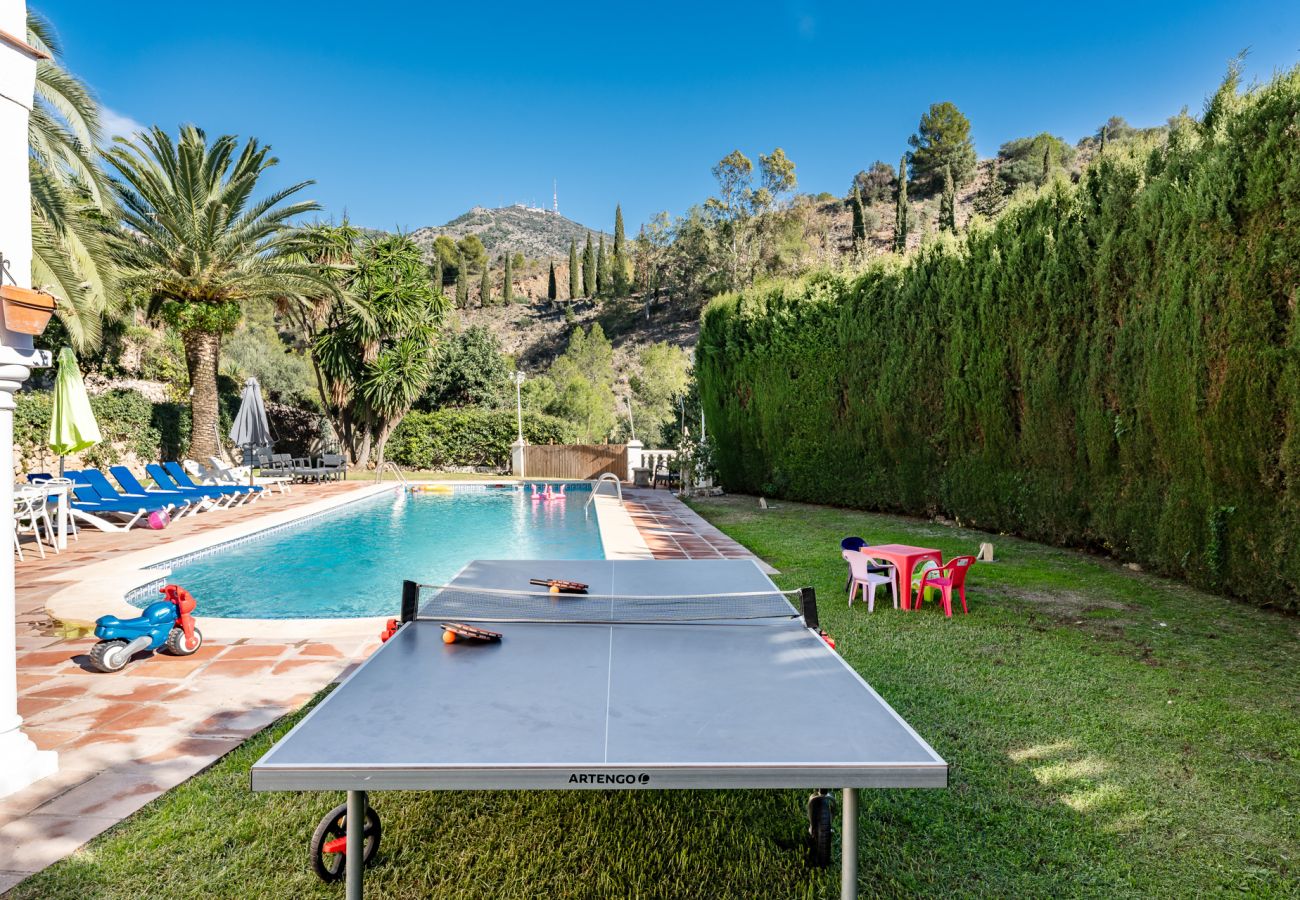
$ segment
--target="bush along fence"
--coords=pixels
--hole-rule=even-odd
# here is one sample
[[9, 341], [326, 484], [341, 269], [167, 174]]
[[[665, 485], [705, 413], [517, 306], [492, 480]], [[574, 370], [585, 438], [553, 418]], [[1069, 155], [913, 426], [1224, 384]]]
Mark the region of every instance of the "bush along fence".
[[[519, 437], [516, 413], [512, 410], [486, 410], [469, 408], [409, 413], [395, 430], [386, 447], [386, 458], [404, 467], [420, 469], [442, 469], [452, 467], [477, 468], [504, 471], [509, 470], [511, 445]], [[529, 444], [569, 443], [575, 436], [573, 426], [561, 419], [536, 413], [525, 413], [523, 417], [524, 436]]]
[[910, 514], [945, 513], [975, 527], [1018, 533], [1040, 541], [1098, 549], [1263, 605], [1300, 611], [1300, 342], [1295, 315], [1300, 289], [1300, 75], [1300, 68], [1242, 95], [1231, 78], [1208, 104], [1202, 122], [1176, 122], [1166, 146], [1107, 148], [1075, 185], [1060, 181], [961, 239], [934, 240], [906, 262], [883, 262], [852, 278], [826, 272], [717, 299], [704, 313], [697, 367], [721, 479], [731, 489]]
[[[181, 458], [190, 442], [190, 410], [187, 403], [157, 402], [134, 390], [114, 389], [90, 396], [90, 404], [105, 440], [96, 446], [67, 459], [67, 468], [74, 469], [85, 465], [101, 467], [125, 462], [129, 465]], [[48, 391], [27, 391], [16, 394], [15, 429], [16, 462], [20, 473], [51, 470], [59, 463], [47, 446], [53, 394]], [[278, 403], [266, 402], [266, 409], [278, 451], [303, 456], [321, 452], [321, 415]], [[229, 389], [220, 391], [220, 431], [224, 440], [240, 401], [237, 391]], [[233, 460], [240, 462], [240, 451], [230, 448]]]

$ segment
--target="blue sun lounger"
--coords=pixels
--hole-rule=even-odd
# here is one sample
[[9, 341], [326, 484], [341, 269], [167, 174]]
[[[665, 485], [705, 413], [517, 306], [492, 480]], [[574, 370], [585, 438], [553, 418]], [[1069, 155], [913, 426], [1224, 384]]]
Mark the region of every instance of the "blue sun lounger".
[[218, 486], [208, 486], [197, 488], [184, 488], [176, 484], [167, 471], [160, 464], [148, 464], [145, 468], [148, 475], [160, 489], [177, 492], [183, 495], [199, 498], [205, 498], [213, 502], [216, 508], [228, 508], [239, 496], [224, 491]]
[[165, 470], [177, 485], [183, 489], [209, 489], [214, 488], [230, 494], [238, 495], [244, 498], [240, 502], [246, 502], [257, 497], [263, 491], [260, 487], [244, 485], [199, 485], [195, 483], [184, 469], [178, 462], [171, 461], [163, 464]]
[[160, 501], [181, 504], [182, 508], [177, 515], [192, 515], [210, 507], [214, 501], [207, 497], [192, 492], [176, 490], [146, 488], [129, 468], [120, 465], [109, 467], [109, 471], [127, 495], [143, 495]]
[[124, 483], [122, 492], [113, 486], [106, 476], [97, 469], [80, 470], [79, 476], [104, 500], [126, 503], [154, 503], [165, 506], [169, 511], [179, 516], [186, 512], [193, 500], [176, 493], [150, 492], [143, 489], [135, 490]]
[[[115, 500], [102, 497], [79, 471], [67, 471], [63, 475], [72, 480], [72, 497], [69, 504], [70, 513], [77, 519], [85, 522], [102, 531], [115, 532], [128, 530], [141, 518], [152, 512], [168, 510], [170, 505], [140, 498]], [[128, 519], [125, 523], [115, 523], [103, 517], [111, 515]]]

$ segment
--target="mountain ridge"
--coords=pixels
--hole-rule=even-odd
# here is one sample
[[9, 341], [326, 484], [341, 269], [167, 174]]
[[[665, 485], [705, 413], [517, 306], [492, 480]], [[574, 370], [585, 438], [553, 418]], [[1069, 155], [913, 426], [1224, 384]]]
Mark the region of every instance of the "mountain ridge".
[[581, 250], [589, 233], [595, 243], [603, 235], [609, 243], [613, 236], [598, 229], [592, 229], [551, 210], [517, 204], [511, 206], [492, 208], [476, 206], [440, 226], [427, 226], [414, 230], [410, 236], [431, 258], [434, 241], [440, 234], [458, 240], [470, 234], [478, 235], [491, 257], [505, 252], [520, 253], [530, 259], [550, 259], [567, 258], [570, 241], [574, 241]]

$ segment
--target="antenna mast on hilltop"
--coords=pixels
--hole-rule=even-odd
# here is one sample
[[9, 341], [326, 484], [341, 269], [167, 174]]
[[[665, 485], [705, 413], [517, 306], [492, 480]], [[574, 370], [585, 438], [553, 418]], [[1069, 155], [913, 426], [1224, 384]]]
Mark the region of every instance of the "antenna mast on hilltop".
[[553, 179], [553, 212], [558, 214], [558, 183], [557, 179]]

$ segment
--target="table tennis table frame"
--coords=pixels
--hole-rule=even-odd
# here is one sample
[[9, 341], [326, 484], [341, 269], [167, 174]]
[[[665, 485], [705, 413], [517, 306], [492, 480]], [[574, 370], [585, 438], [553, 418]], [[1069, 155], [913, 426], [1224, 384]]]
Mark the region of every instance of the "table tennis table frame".
[[[659, 777], [647, 782], [577, 784], [567, 790], [723, 789], [746, 787], [785, 789], [813, 786], [819, 794], [828, 795], [832, 789], [822, 786], [835, 780], [834, 772], [824, 768], [803, 778], [792, 778], [788, 771], [748, 766], [736, 784], [728, 784], [724, 772], [710, 767], [696, 767], [689, 784], [665, 782]], [[365, 822], [369, 791], [347, 786], [344, 878], [346, 900], [363, 900], [364, 829], [350, 827], [350, 823]], [[841, 783], [841, 900], [854, 900], [857, 896], [858, 862], [859, 787]], [[860, 785], [881, 787], [902, 786], [946, 787], [947, 765], [917, 767], [905, 777], [906, 784], [897, 784], [898, 765], [888, 766], [893, 776], [870, 772], [871, 767], [843, 767], [843, 774]], [[403, 582], [399, 631], [418, 620], [420, 584], [408, 580]], [[813, 588], [801, 589], [799, 613], [806, 628], [822, 638]], [[468, 783], [438, 789], [559, 789], [549, 777], [544, 784], [512, 779], [511, 785]], [[370, 769], [365, 778], [378, 789], [420, 789], [403, 783], [400, 771], [385, 776]], [[302, 789], [330, 789], [316, 773]], [[875, 691], [837, 654], [833, 655], [874, 695]], [[355, 773], [334, 772], [342, 783], [355, 783]], [[655, 766], [638, 766], [636, 772], [656, 772]], [[281, 788], [293, 789], [292, 785], [281, 782]], [[555, 768], [571, 770], [571, 764]], [[503, 768], [498, 774], [512, 771]]]

